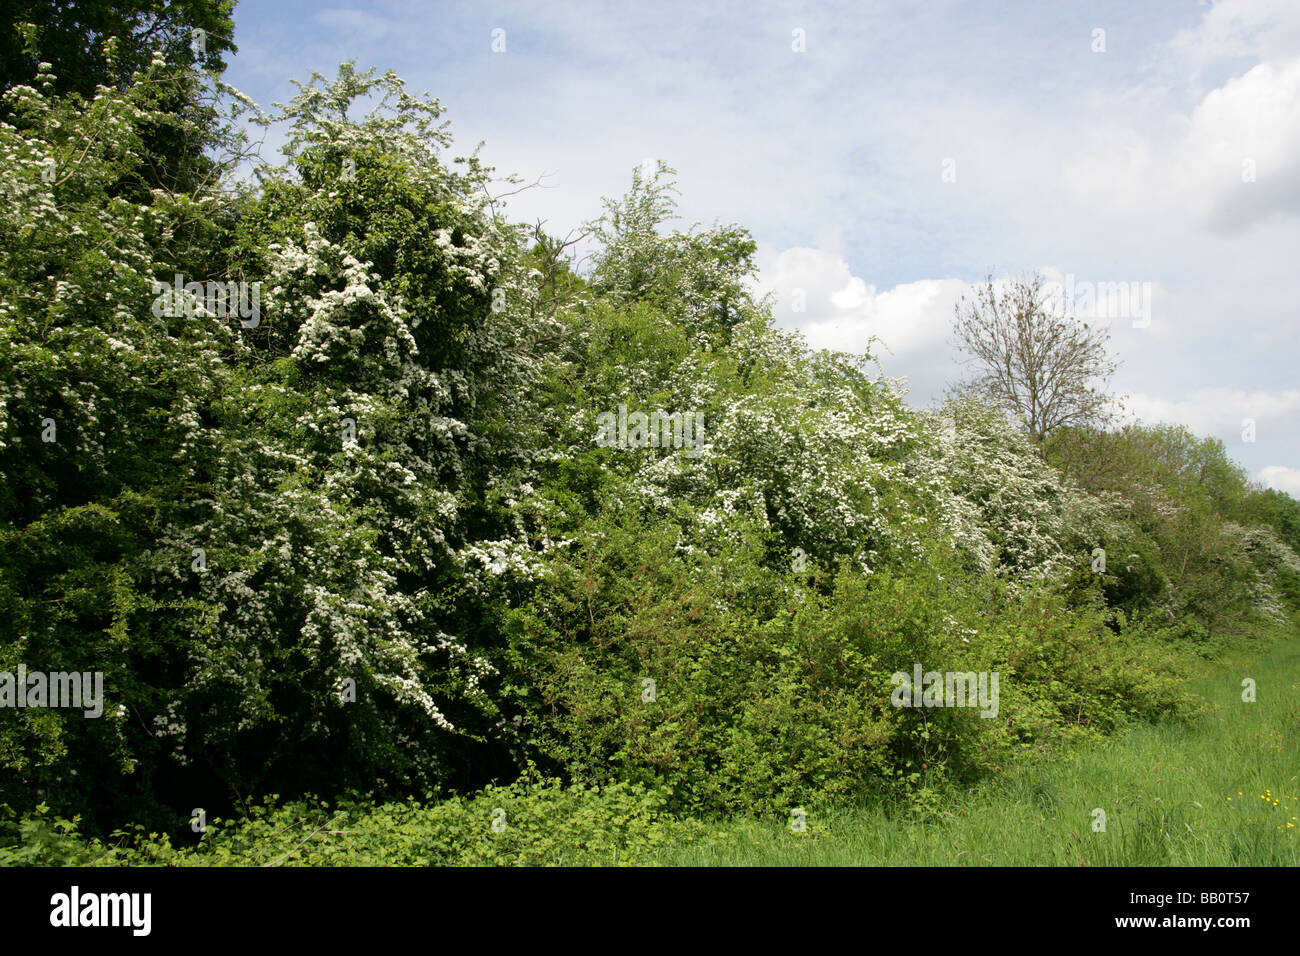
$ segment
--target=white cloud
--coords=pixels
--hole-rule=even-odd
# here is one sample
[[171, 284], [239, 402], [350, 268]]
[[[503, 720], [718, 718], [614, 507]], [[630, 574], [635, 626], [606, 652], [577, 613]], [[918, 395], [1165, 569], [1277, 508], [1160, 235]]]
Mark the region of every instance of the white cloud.
[[1266, 466], [1260, 470], [1259, 476], [1261, 481], [1268, 487], [1285, 492], [1293, 497], [1300, 498], [1300, 469], [1283, 466]]
[[1194, 27], [1178, 32], [1171, 42], [1171, 47], [1183, 54], [1196, 72], [1205, 65], [1229, 56], [1249, 56], [1266, 59], [1300, 53], [1300, 7], [1291, 0], [1217, 0]]
[[1272, 428], [1292, 430], [1296, 414], [1300, 412], [1300, 390], [1255, 391], [1227, 388], [1207, 388], [1197, 390], [1180, 400], [1139, 393], [1129, 396], [1129, 408], [1144, 422], [1182, 424], [1200, 435], [1216, 435], [1240, 442], [1245, 418], [1255, 422], [1256, 441]]
[[[792, 247], [780, 252], [760, 244], [756, 259], [759, 269], [757, 294], [773, 293], [773, 312], [779, 326], [802, 331], [810, 347], [861, 354], [868, 348], [890, 378], [905, 379], [913, 404], [925, 405], [941, 397], [945, 387], [960, 377], [958, 355], [949, 342], [954, 306], [969, 286], [959, 279], [922, 279], [881, 291], [861, 277], [853, 275], [848, 263], [836, 252], [808, 247]], [[801, 300], [804, 309], [796, 311]]]
[[1300, 215], [1300, 57], [1276, 63], [1261, 63], [1208, 93], [1188, 116], [1167, 116], [1159, 124], [1140, 114], [1119, 112], [1122, 120], [1096, 126], [1076, 159], [1066, 165], [1063, 182], [1078, 202], [1137, 220], [1168, 216], [1220, 231], [1234, 231], [1271, 215]]
[[1175, 180], [1178, 197], [1193, 204], [1196, 214], [1217, 228], [1234, 229], [1274, 213], [1300, 214], [1300, 58], [1281, 64], [1262, 63], [1208, 95], [1192, 114], [1189, 132], [1177, 155]]
[[793, 247], [780, 252], [761, 246], [756, 258], [759, 266], [758, 294], [775, 293], [774, 313], [781, 326], [800, 329], [813, 347], [861, 353], [872, 336], [878, 337], [897, 360], [919, 352], [946, 357], [950, 351], [946, 341], [955, 303], [967, 286], [958, 279], [929, 279], [903, 284], [882, 292], [852, 272], [847, 262], [836, 253], [808, 247]]

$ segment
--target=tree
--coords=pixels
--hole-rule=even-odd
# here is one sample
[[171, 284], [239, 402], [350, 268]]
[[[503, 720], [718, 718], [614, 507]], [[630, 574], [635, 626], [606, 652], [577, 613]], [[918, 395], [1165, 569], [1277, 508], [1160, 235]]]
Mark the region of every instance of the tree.
[[180, 692], [208, 612], [199, 600], [170, 586], [193, 566], [176, 551], [181, 529], [206, 514], [203, 505], [215, 466], [216, 441], [205, 423], [222, 399], [222, 356], [238, 345], [237, 331], [207, 312], [190, 316], [158, 308], [154, 279], [190, 271], [204, 256], [229, 197], [211, 187], [195, 193], [117, 191], [149, 162], [146, 138], [158, 128], [189, 129], [158, 104], [174, 102], [187, 79], [158, 60], [123, 91], [110, 87], [92, 99], [54, 93], [53, 73], [43, 66], [32, 84], [17, 84], [0, 95], [0, 188], [0, 387], [0, 673], [19, 665], [103, 674], [102, 720], [52, 708], [8, 712], [0, 725], [0, 803], [23, 807], [47, 800], [52, 809], [116, 825], [129, 812], [147, 818], [168, 802], [160, 782], [172, 766], [164, 731], [155, 722]]
[[[486, 214], [481, 169], [456, 174], [440, 161], [439, 106], [406, 93], [399, 79], [343, 67], [336, 82], [315, 79], [271, 120], [287, 124], [285, 165], [259, 167], [256, 187], [218, 180], [195, 194], [113, 192], [146, 162], [143, 138], [169, 119], [157, 95], [190, 79], [160, 59], [123, 92], [107, 86], [92, 100], [54, 93], [43, 77], [0, 95], [15, 122], [0, 125], [0, 364], [0, 673], [49, 670], [103, 673], [102, 721], [55, 708], [23, 708], [0, 719], [0, 808], [46, 805], [105, 833], [127, 818], [168, 827], [181, 801], [200, 791], [210, 812], [243, 793], [439, 788], [482, 766], [464, 757], [497, 730], [491, 666], [477, 651], [493, 633], [458, 595], [503, 520], [481, 505], [494, 454], [512, 451], [513, 433], [503, 422], [521, 404], [532, 346], [521, 232]], [[178, 274], [203, 286], [228, 277], [248, 281], [258, 321], [246, 324], [222, 305], [173, 309], [158, 293]], [[364, 118], [346, 119], [357, 99], [374, 107]]]
[[730, 342], [733, 329], [753, 303], [745, 285], [756, 269], [753, 260], [756, 244], [746, 229], [734, 224], [697, 230], [698, 222], [687, 231], [673, 231], [663, 236], [656, 230], [664, 222], [675, 217], [675, 170], [660, 159], [653, 171], [634, 168], [632, 189], [620, 200], [604, 199], [605, 215], [586, 226], [601, 245], [592, 278], [594, 291], [621, 302], [644, 301], [699, 329], [720, 343]]
[[[38, 84], [45, 95], [94, 101], [102, 86], [123, 93], [137, 84], [137, 78], [148, 74], [147, 86], [139, 91], [150, 112], [149, 122], [136, 122], [133, 135], [140, 162], [123, 171], [122, 179], [108, 186], [108, 196], [148, 206], [153, 190], [191, 194], [208, 188], [222, 173], [212, 155], [225, 145], [216, 101], [226, 55], [234, 53], [232, 12], [235, 0], [16, 0], [0, 8], [0, 92]], [[0, 123], [22, 122], [12, 108], [22, 100], [0, 99]], [[104, 131], [92, 130], [88, 135], [102, 136]]]
[[[89, 101], [101, 83], [123, 91], [131, 84], [134, 73], [147, 69], [158, 50], [169, 63], [221, 73], [225, 70], [224, 54], [234, 52], [232, 17], [234, 0], [54, 0], [13, 0], [0, 12], [0, 90], [32, 82], [42, 60], [51, 64], [56, 94], [79, 93]], [[118, 39], [115, 56], [106, 57], [106, 41], [111, 37]]]
[[1051, 431], [1064, 425], [1093, 426], [1107, 422], [1112, 398], [1095, 386], [1111, 377], [1118, 366], [1107, 354], [1108, 331], [1094, 327], [1065, 312], [1053, 308], [1039, 274], [998, 287], [990, 274], [971, 299], [964, 295], [955, 308], [954, 330], [958, 346], [977, 367], [977, 377], [956, 389], [960, 392], [973, 393], [1009, 410], [1023, 422], [1032, 440], [1040, 446]]

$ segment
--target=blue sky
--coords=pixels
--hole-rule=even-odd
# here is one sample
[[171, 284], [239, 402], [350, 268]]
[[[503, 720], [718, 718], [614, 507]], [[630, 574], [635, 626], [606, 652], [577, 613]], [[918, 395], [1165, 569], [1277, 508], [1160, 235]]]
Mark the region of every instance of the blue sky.
[[[621, 195], [643, 159], [664, 159], [678, 172], [680, 226], [717, 220], [745, 225], [759, 244], [760, 290], [773, 293], [779, 323], [803, 331], [812, 346], [860, 352], [873, 335], [885, 374], [907, 379], [913, 404], [928, 405], [960, 371], [949, 341], [953, 304], [971, 282], [1039, 270], [1073, 286], [1134, 282], [1151, 293], [1148, 315], [1111, 317], [1112, 348], [1123, 363], [1113, 383], [1143, 420], [1176, 422], [1221, 438], [1257, 480], [1300, 496], [1300, 49], [1300, 1], [1244, 0], [1123, 3], [563, 3], [425, 3], [388, 0], [340, 5], [241, 0], [235, 11], [237, 45], [226, 79], [264, 105], [293, 96], [289, 79], [334, 73], [342, 59], [398, 72], [415, 92], [426, 90], [442, 101], [460, 152], [484, 140], [483, 158], [499, 170], [547, 185], [510, 199], [510, 213], [561, 235], [600, 213], [600, 197]], [[504, 30], [504, 51], [493, 52], [493, 30]], [[1243, 420], [1254, 422], [1254, 441], [1243, 441]]]

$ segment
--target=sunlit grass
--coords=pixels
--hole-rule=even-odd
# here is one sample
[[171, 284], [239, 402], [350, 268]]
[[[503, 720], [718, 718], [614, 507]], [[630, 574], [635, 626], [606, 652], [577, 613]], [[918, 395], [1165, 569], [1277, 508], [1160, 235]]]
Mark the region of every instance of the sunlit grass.
[[[1275, 644], [1264, 657], [1221, 660], [1214, 675], [1193, 685], [1208, 707], [1193, 723], [1140, 724], [1120, 737], [1046, 760], [1018, 766], [972, 791], [946, 793], [942, 811], [925, 820], [906, 810], [877, 807], [824, 812], [809, 807], [806, 833], [793, 833], [783, 821], [720, 824], [705, 841], [662, 851], [663, 864], [722, 866], [790, 865], [1275, 866], [1300, 866], [1300, 638]], [[1256, 681], [1256, 703], [1242, 701], [1242, 678]], [[1094, 831], [1095, 810], [1105, 811], [1105, 832]]]

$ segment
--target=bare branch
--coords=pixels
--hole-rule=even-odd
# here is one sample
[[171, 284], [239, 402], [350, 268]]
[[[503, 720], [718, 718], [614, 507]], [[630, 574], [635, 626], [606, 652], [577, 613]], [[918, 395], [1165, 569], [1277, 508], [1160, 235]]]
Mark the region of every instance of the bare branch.
[[1040, 445], [1052, 430], [1065, 425], [1097, 425], [1106, 422], [1110, 397], [1102, 389], [1119, 365], [1107, 355], [1108, 332], [1048, 306], [1042, 276], [1036, 273], [998, 289], [991, 274], [970, 298], [963, 296], [955, 308], [953, 329], [960, 349], [967, 357], [964, 363], [975, 368], [976, 376], [958, 389], [973, 392], [1008, 409], [1022, 421], [1034, 441]]

